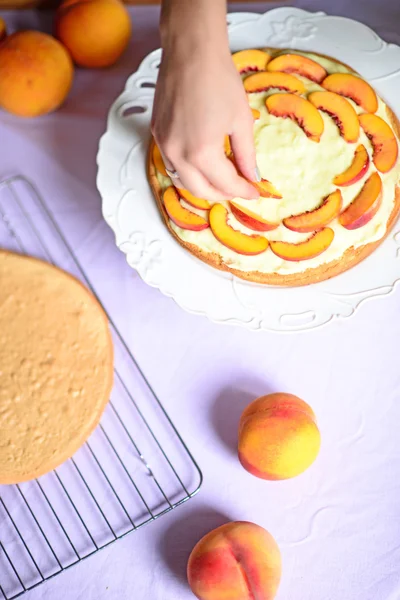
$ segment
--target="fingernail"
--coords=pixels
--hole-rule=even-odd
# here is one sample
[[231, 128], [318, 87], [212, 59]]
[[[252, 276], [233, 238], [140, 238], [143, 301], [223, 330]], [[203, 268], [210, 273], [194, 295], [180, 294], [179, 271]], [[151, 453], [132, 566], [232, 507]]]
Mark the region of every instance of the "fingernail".
[[256, 166], [255, 173], [255, 181], [257, 182], [261, 182], [261, 176], [258, 166]]

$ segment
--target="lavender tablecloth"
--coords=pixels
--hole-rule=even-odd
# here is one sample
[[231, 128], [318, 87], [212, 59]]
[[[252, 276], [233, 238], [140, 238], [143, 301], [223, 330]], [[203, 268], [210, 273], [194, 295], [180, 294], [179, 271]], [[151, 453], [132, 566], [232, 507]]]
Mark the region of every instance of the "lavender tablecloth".
[[[399, 343], [400, 335], [400, 293], [363, 305], [353, 318], [333, 323], [322, 330], [293, 336], [252, 333], [239, 328], [218, 326], [186, 313], [158, 291], [146, 286], [126, 264], [123, 255], [113, 245], [113, 236], [102, 221], [99, 197], [95, 187], [97, 142], [105, 128], [107, 110], [143, 57], [158, 45], [157, 7], [131, 8], [134, 31], [132, 44], [120, 64], [106, 71], [78, 71], [73, 91], [65, 106], [55, 114], [31, 122], [0, 114], [0, 177], [20, 172], [36, 183], [69, 238], [80, 251], [81, 260], [95, 264], [97, 276], [111, 278], [106, 305], [116, 316], [137, 358], [201, 466], [206, 480], [199, 495], [177, 510], [26, 595], [31, 600], [101, 600], [189, 600], [192, 596], [185, 582], [185, 566], [189, 551], [202, 534], [229, 519], [251, 520], [269, 529], [282, 548], [284, 571], [278, 600], [397, 600], [400, 596], [400, 452], [399, 448], [400, 396]], [[302, 476], [289, 482], [266, 483], [249, 476], [240, 466], [234, 455], [238, 416], [248, 400], [274, 390], [290, 391], [309, 401], [317, 413], [322, 435], [322, 451], [316, 464]], [[400, 44], [400, 6], [398, 0], [319, 0], [300, 0], [293, 5], [312, 11], [320, 10], [357, 19], [373, 27], [385, 40]], [[43, 12], [5, 13], [9, 26], [50, 28], [51, 17]], [[261, 11], [267, 6], [246, 4], [234, 8]], [[290, 3], [268, 3], [268, 8]], [[106, 248], [107, 266], [102, 260]]]

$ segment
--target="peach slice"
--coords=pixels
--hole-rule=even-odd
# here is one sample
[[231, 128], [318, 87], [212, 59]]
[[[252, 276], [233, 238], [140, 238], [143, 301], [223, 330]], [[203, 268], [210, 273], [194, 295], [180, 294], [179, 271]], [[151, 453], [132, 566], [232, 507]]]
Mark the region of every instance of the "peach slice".
[[377, 96], [374, 90], [366, 81], [355, 75], [347, 73], [335, 73], [328, 76], [321, 84], [326, 90], [342, 95], [351, 99], [366, 111], [374, 114], [378, 108], [378, 101]]
[[273, 88], [286, 91], [293, 93], [304, 94], [306, 90], [305, 85], [299, 79], [292, 75], [279, 72], [260, 72], [246, 78], [244, 85], [246, 92], [251, 93], [267, 91]]
[[232, 150], [230, 141], [230, 137], [227, 135], [226, 134], [224, 141], [224, 151], [226, 155], [226, 156], [230, 157], [232, 154]]
[[249, 236], [232, 228], [227, 222], [228, 212], [226, 208], [220, 204], [214, 204], [210, 212], [210, 227], [215, 237], [224, 245], [240, 254], [249, 255], [256, 255], [262, 253], [267, 249], [269, 244], [267, 239], [262, 236], [253, 235]]
[[177, 191], [172, 185], [165, 190], [163, 195], [163, 199], [166, 212], [172, 221], [179, 227], [190, 230], [200, 231], [209, 227], [209, 223], [205, 219], [185, 208], [181, 205]]
[[182, 198], [189, 204], [195, 208], [202, 210], [210, 210], [211, 204], [206, 200], [195, 196], [185, 189], [177, 188], [178, 194]]
[[264, 219], [259, 215], [243, 207], [232, 201], [229, 202], [233, 214], [238, 221], [250, 229], [257, 231], [270, 231], [276, 229], [279, 225], [279, 223], [273, 223], [268, 221]]
[[376, 214], [382, 202], [382, 182], [378, 173], [374, 172], [365, 183], [360, 192], [353, 201], [342, 213], [339, 218], [339, 221], [343, 227], [350, 230], [357, 229], [368, 223]]
[[398, 144], [394, 133], [390, 126], [381, 118], [373, 114], [363, 114], [359, 116], [360, 124], [373, 146], [373, 161], [376, 167], [380, 172], [385, 173], [389, 172], [395, 165], [398, 157]]
[[5, 38], [7, 35], [7, 29], [5, 21], [0, 17], [0, 42], [5, 39]]
[[260, 119], [261, 114], [259, 110], [257, 109], [251, 109], [254, 120], [254, 121], [258, 121], [256, 120]]
[[154, 142], [152, 155], [153, 163], [157, 171], [161, 174], [166, 177], [168, 176], [165, 167], [163, 159], [159, 148], [157, 144], [156, 145]]
[[309, 233], [323, 228], [339, 215], [342, 205], [342, 193], [337, 189], [336, 191], [327, 196], [319, 207], [314, 210], [286, 218], [283, 222], [286, 227], [291, 230], [303, 233]]
[[330, 228], [327, 227], [317, 232], [307, 240], [296, 244], [292, 243], [277, 241], [270, 241], [271, 250], [278, 256], [283, 259], [289, 261], [299, 261], [311, 259], [319, 255], [327, 249], [331, 244], [334, 238], [334, 231]]
[[360, 125], [357, 113], [349, 102], [341, 96], [333, 92], [324, 91], [322, 92], [317, 91], [309, 94], [308, 99], [315, 107], [331, 116], [338, 127], [342, 136], [347, 142], [352, 143], [358, 140], [360, 132]]
[[267, 64], [271, 58], [271, 55], [264, 51], [256, 49], [246, 50], [236, 52], [232, 57], [235, 65], [237, 69], [241, 74], [249, 72], [258, 71], [265, 71]]
[[262, 182], [251, 182], [256, 188], [259, 192], [261, 197], [281, 199], [282, 195], [278, 191], [268, 180], [262, 178]]
[[[258, 191], [261, 197], [281, 199], [282, 195], [278, 191], [272, 184], [272, 183], [267, 180], [263, 178], [260, 182], [251, 181], [251, 183]], [[232, 163], [239, 174], [241, 174], [237, 166], [233, 153], [227, 156]]]
[[338, 186], [345, 187], [354, 184], [362, 178], [368, 170], [370, 162], [368, 153], [365, 147], [361, 143], [357, 148], [352, 162], [348, 169], [334, 178], [333, 183]]
[[290, 118], [296, 122], [303, 129], [305, 133], [312, 141], [319, 142], [324, 129], [324, 123], [321, 115], [317, 109], [307, 100], [299, 96], [292, 94], [273, 94], [266, 99], [266, 105], [269, 113], [277, 117]]
[[317, 83], [321, 83], [326, 78], [327, 74], [326, 70], [319, 64], [310, 58], [295, 54], [282, 54], [269, 62], [267, 66], [267, 71], [278, 71], [288, 73], [296, 73]]

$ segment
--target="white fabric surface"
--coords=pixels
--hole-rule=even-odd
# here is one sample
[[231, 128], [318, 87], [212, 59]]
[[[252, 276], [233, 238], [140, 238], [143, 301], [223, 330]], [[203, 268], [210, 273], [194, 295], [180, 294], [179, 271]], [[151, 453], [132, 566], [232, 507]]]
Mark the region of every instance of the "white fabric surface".
[[[119, 65], [107, 71], [78, 71], [72, 96], [60, 112], [32, 123], [0, 114], [1, 176], [19, 172], [34, 180], [54, 211], [69, 238], [81, 252], [81, 259], [95, 263], [99, 278], [113, 271], [107, 308], [118, 317], [136, 357], [201, 466], [206, 480], [197, 498], [26, 595], [29, 600], [149, 600], [189, 600], [193, 597], [185, 581], [186, 560], [192, 547], [203, 534], [228, 519], [253, 521], [267, 528], [276, 537], [283, 554], [283, 580], [276, 600], [397, 600], [400, 596], [400, 452], [399, 448], [400, 396], [399, 342], [400, 332], [400, 290], [386, 298], [364, 304], [352, 319], [332, 324], [321, 330], [293, 336], [252, 333], [239, 328], [218, 326], [182, 311], [174, 302], [141, 282], [115, 248], [112, 267], [101, 263], [102, 249], [113, 244], [113, 236], [101, 220], [99, 197], [95, 188], [95, 158], [98, 140], [104, 129], [107, 109], [141, 59], [159, 43], [156, 28], [158, 8], [131, 8], [134, 30], [132, 46]], [[236, 432], [239, 414], [249, 400], [271, 391], [291, 391], [309, 402], [316, 412], [322, 436], [322, 450], [316, 463], [303, 475], [289, 482], [265, 483], [244, 472], [235, 456]], [[320, 10], [359, 19], [375, 29], [386, 40], [400, 44], [400, 6], [397, 0], [338, 2], [300, 0], [293, 5], [310, 10]], [[25, 27], [50, 23], [48, 15], [29, 13], [6, 13], [7, 23]], [[245, 5], [261, 11], [264, 5]], [[135, 286], [126, 286], [133, 277]]]

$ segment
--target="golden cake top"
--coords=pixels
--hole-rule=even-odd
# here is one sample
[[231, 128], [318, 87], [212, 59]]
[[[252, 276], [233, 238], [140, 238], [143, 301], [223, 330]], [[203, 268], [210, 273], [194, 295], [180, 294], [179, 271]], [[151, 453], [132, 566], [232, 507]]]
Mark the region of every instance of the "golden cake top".
[[112, 382], [113, 352], [111, 338], [106, 317], [94, 297], [76, 280], [67, 274], [41, 261], [0, 251], [0, 484], [15, 483], [31, 479], [50, 471], [72, 455], [84, 442], [97, 424], [109, 398]]

